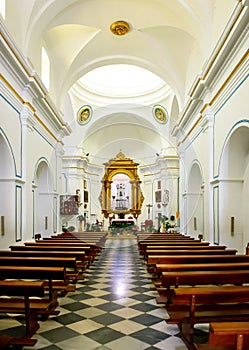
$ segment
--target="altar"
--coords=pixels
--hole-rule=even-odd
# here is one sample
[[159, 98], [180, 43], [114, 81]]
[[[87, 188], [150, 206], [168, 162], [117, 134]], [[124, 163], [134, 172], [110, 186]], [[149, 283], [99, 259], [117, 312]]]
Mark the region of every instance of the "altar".
[[132, 231], [133, 233], [133, 228], [135, 227], [135, 223], [134, 219], [113, 219], [110, 224], [109, 228], [112, 234], [123, 233], [121, 232], [128, 231]]

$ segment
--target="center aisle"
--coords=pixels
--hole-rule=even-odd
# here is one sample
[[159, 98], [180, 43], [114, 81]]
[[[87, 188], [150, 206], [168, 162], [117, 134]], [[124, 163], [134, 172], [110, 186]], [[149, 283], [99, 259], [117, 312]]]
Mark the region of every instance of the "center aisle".
[[150, 276], [146, 271], [145, 265], [138, 252], [136, 239], [107, 239], [105, 247], [98, 259], [85, 276], [84, 280], [77, 283], [77, 291], [59, 299], [59, 305], [60, 315], [40, 323], [41, 326], [34, 338], [39, 339], [35, 349], [54, 350], [62, 349], [79, 350], [85, 349], [90, 350], [142, 350], [146, 349], [183, 350], [187, 349], [178, 335], [178, 330], [176, 326], [166, 324], [165, 319], [167, 314], [164, 308], [157, 305], [155, 301], [156, 293], [150, 280]]

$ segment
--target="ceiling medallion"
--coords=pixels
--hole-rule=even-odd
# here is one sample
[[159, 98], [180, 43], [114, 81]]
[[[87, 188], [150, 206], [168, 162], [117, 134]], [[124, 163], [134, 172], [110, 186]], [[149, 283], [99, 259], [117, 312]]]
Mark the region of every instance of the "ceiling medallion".
[[110, 29], [113, 34], [120, 36], [124, 35], [128, 33], [130, 29], [130, 27], [128, 23], [124, 21], [116, 21], [110, 25]]

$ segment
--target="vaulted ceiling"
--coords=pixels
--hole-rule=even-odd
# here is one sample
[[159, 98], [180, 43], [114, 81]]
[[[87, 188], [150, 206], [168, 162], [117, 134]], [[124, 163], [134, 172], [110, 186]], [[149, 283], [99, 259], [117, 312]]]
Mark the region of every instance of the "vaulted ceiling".
[[[72, 130], [71, 136], [65, 138], [65, 148], [68, 155], [77, 152], [90, 152], [91, 161], [100, 164], [112, 157], [122, 149], [123, 153], [143, 163], [151, 163], [156, 152], [163, 153], [165, 149], [175, 147], [175, 140], [170, 134], [171, 126], [176, 120], [188, 99], [188, 92], [196, 76], [200, 74], [205, 63], [212, 52], [239, 0], [82, 0], [7, 0], [5, 23], [20, 50], [38, 73], [42, 74], [41, 55], [42, 47], [46, 50], [50, 63], [50, 80], [49, 93], [55, 104]], [[84, 105], [89, 105], [92, 110], [91, 120], [85, 125], [80, 125], [77, 121], [77, 112]], [[120, 20], [126, 21], [130, 28], [126, 35], [114, 35], [110, 29], [111, 24]], [[158, 123], [154, 117], [152, 108], [156, 105], [161, 105], [166, 109], [169, 119], [165, 124]]]

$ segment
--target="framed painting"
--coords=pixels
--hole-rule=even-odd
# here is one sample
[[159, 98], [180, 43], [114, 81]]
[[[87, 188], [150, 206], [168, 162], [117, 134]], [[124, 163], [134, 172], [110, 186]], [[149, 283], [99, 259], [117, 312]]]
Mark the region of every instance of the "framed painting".
[[84, 190], [84, 202], [87, 203], [88, 203], [89, 198], [88, 197], [88, 191]]
[[155, 199], [156, 203], [158, 203], [162, 201], [161, 190], [157, 190], [159, 191], [155, 191]]
[[78, 215], [78, 209], [76, 197], [75, 195], [61, 195], [60, 198], [60, 214], [63, 215]]

